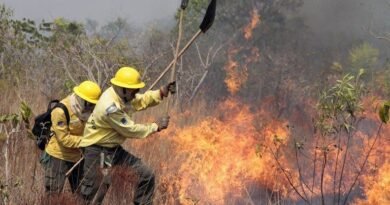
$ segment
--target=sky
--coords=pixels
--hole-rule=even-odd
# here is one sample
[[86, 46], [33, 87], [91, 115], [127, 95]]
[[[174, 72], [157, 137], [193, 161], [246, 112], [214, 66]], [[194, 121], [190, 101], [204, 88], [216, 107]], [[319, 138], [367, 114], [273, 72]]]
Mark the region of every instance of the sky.
[[[155, 22], [162, 27], [168, 27], [173, 25], [175, 12], [179, 7], [181, 0], [0, 0], [0, 3], [5, 3], [6, 6], [14, 10], [14, 17], [18, 19], [25, 17], [32, 19], [39, 22], [43, 19], [50, 21], [56, 18], [61, 17], [71, 20], [76, 20], [84, 23], [87, 18], [98, 21], [100, 26], [105, 25], [107, 22], [112, 21], [119, 17], [125, 18], [129, 24], [139, 27]], [[302, 8], [302, 15], [305, 19], [305, 23], [320, 37], [330, 37], [334, 33], [340, 33], [346, 36], [360, 34], [367, 35], [368, 27], [380, 34], [381, 30], [388, 31], [390, 27], [390, 0], [304, 0], [304, 4]], [[224, 0], [227, 1], [235, 1], [233, 0]]]
[[50, 21], [58, 17], [63, 17], [70, 20], [75, 20], [84, 22], [87, 18], [98, 21], [100, 25], [104, 24], [119, 17], [125, 18], [128, 22], [137, 26], [141, 26], [152, 22], [161, 21], [172, 21], [176, 10], [180, 4], [180, 0], [0, 0], [0, 3], [4, 3], [9, 8], [14, 9], [14, 17], [18, 19], [25, 17], [38, 21], [45, 19], [46, 21]]

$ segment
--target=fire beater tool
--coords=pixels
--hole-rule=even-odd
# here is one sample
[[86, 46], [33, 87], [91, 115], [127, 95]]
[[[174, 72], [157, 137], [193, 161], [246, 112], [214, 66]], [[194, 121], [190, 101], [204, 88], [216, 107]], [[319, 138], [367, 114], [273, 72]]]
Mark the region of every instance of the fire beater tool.
[[214, 21], [216, 12], [216, 6], [217, 0], [212, 0], [208, 6], [206, 13], [202, 22], [200, 26], [199, 25], [199, 29], [195, 34], [188, 42], [180, 52], [174, 57], [175, 59], [171, 61], [171, 62], [160, 75], [156, 80], [149, 88], [149, 90], [153, 88], [169, 70], [176, 63], [176, 59], [177, 59], [183, 55], [184, 53], [202, 33], [206, 33], [207, 31], [212, 25]]

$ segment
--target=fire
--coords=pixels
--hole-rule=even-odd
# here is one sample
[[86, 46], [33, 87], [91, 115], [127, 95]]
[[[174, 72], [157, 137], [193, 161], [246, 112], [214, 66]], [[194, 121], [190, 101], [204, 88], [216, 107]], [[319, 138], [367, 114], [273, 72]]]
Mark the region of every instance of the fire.
[[[225, 67], [226, 74], [225, 83], [229, 91], [232, 95], [236, 94], [240, 89], [246, 82], [249, 76], [248, 69], [248, 65], [259, 62], [260, 56], [260, 50], [256, 47], [236, 47], [238, 48], [231, 47], [228, 52], [228, 59], [227, 63]], [[256, 28], [260, 21], [260, 16], [256, 7], [252, 12], [251, 17], [252, 15], [251, 21], [244, 29], [244, 37], [247, 41], [252, 38], [253, 30]], [[242, 59], [238, 58], [242, 55]]]
[[[366, 169], [366, 174], [362, 178], [364, 194], [364, 199], [357, 200], [354, 204], [361, 205], [384, 205], [390, 204], [390, 162], [389, 158], [390, 150], [390, 141], [388, 137], [390, 132], [388, 125], [383, 125], [381, 137], [376, 143], [377, 147], [374, 151], [370, 156], [368, 160], [369, 164]], [[374, 139], [370, 138], [366, 144], [371, 145]], [[372, 114], [371, 115], [372, 118], [379, 118]]]
[[[236, 48], [232, 48], [228, 50], [228, 59], [227, 63], [225, 67], [226, 74], [225, 83], [229, 91], [232, 95], [236, 94], [242, 86], [247, 81], [248, 77], [248, 64], [255, 63], [259, 61], [260, 53], [258, 47], [251, 47], [247, 48], [241, 47]], [[253, 31], [257, 26], [260, 22], [260, 16], [257, 9], [255, 7], [251, 13], [251, 21], [244, 29], [244, 38], [247, 40], [251, 39], [253, 35]], [[246, 54], [243, 55], [242, 65], [239, 63], [241, 62], [236, 59], [239, 53], [240, 55], [242, 52], [249, 53], [249, 56]]]
[[[336, 187], [334, 183], [335, 161], [337, 150], [331, 143], [318, 143], [318, 149], [314, 141], [303, 142], [302, 154], [299, 159], [304, 183], [300, 182], [292, 144], [297, 134], [295, 128], [289, 128], [294, 119], [307, 122], [307, 119], [299, 117], [308, 110], [295, 112], [298, 116], [283, 120], [276, 119], [272, 109], [275, 104], [275, 99], [271, 97], [263, 100], [261, 106], [257, 108], [241, 102], [233, 96], [220, 103], [214, 113], [209, 113], [207, 117], [182, 127], [177, 126], [175, 122], [171, 126], [168, 133], [162, 133], [161, 139], [170, 139], [173, 154], [170, 162], [163, 162], [169, 173], [174, 173], [173, 177], [161, 179], [167, 187], [162, 193], [174, 193], [170, 200], [182, 204], [246, 204], [247, 200], [255, 198], [254, 204], [262, 203], [266, 200], [274, 200], [268, 195], [277, 195], [280, 200], [302, 201], [294, 192], [284, 175], [290, 176], [290, 182], [308, 199], [313, 199], [313, 204], [320, 203], [322, 191], [328, 204], [337, 199], [337, 180], [340, 176], [340, 163], [338, 167], [338, 173], [336, 177]], [[358, 180], [353, 192], [354, 196], [349, 198], [359, 205], [368, 204], [389, 204], [390, 167], [388, 161], [384, 162], [383, 157], [388, 158], [389, 149], [388, 142], [383, 137], [381, 141], [376, 143], [383, 145], [381, 149], [375, 149], [368, 161], [367, 165]], [[353, 183], [358, 171], [364, 160], [368, 149], [372, 144], [377, 128], [377, 115], [368, 109], [367, 117], [373, 118], [366, 121], [362, 132], [357, 132], [353, 138], [360, 141], [350, 147], [345, 170], [343, 183], [347, 188], [341, 187], [341, 197], [343, 197]], [[321, 187], [321, 169], [323, 162], [323, 145], [328, 147], [328, 161], [323, 174], [323, 191]], [[179, 118], [193, 118], [194, 113], [183, 113]], [[355, 192], [360, 190], [362, 200], [357, 202]], [[315, 165], [311, 164], [315, 151], [317, 155], [317, 161]], [[382, 136], [388, 136], [390, 129], [384, 128]], [[279, 153], [278, 159], [279, 167], [272, 152]], [[316, 167], [315, 180], [311, 177], [313, 173], [313, 166]], [[340, 153], [339, 162], [345, 151], [345, 145]], [[308, 100], [307, 107], [316, 102]], [[352, 167], [348, 161], [354, 162]], [[355, 189], [360, 185], [362, 189]]]
[[226, 74], [225, 83], [228, 89], [231, 94], [236, 94], [244, 83], [247, 81], [248, 77], [248, 69], [245, 67], [241, 67], [238, 61], [235, 60], [235, 57], [237, 54], [241, 49], [230, 49], [228, 53], [228, 62], [225, 67]]
[[371, 176], [367, 177], [366, 186], [366, 190], [365, 194], [367, 198], [367, 200], [360, 200], [355, 204], [362, 205], [383, 205], [390, 204], [390, 163], [385, 163], [379, 170], [378, 174], [375, 176]]
[[274, 121], [259, 129], [256, 124], [258, 118], [257, 113], [270, 114], [264, 111], [255, 113], [251, 112], [249, 107], [229, 98], [219, 106], [218, 111], [220, 115], [207, 118], [196, 124], [180, 129], [175, 130], [175, 136], [174, 140], [176, 145], [175, 153], [184, 153], [176, 158], [180, 161], [180, 167], [178, 170], [180, 177], [180, 183], [179, 198], [181, 204], [190, 204], [190, 201], [199, 201], [204, 203], [221, 204], [226, 204], [227, 200], [244, 199], [250, 197], [248, 195], [254, 184], [269, 191], [282, 193], [286, 192], [286, 186], [280, 182], [273, 180], [279, 174], [277, 169], [272, 164], [272, 158], [266, 154], [262, 155], [261, 151], [257, 150], [256, 145], [261, 144], [272, 144], [275, 136], [285, 140], [288, 136], [288, 132], [282, 122]]
[[[228, 51], [228, 62], [225, 66], [226, 76], [225, 81], [224, 81], [229, 91], [232, 95], [236, 94], [245, 83], [247, 82], [249, 74], [248, 71], [248, 66], [258, 62], [260, 58], [260, 50], [256, 47], [251, 48], [233, 48]], [[243, 55], [242, 62], [244, 63], [240, 64], [235, 58], [242, 53], [247, 53], [250, 55]]]
[[251, 39], [253, 35], [253, 31], [257, 26], [260, 22], [261, 20], [261, 16], [259, 14], [257, 9], [255, 8], [254, 8], [251, 13], [251, 20], [249, 24], [244, 28], [244, 36], [247, 40]]

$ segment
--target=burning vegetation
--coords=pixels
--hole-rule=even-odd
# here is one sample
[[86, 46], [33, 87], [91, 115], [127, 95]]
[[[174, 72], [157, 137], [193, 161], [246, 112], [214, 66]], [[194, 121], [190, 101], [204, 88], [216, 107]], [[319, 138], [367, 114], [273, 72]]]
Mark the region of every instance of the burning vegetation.
[[[178, 62], [178, 91], [175, 105], [170, 112], [172, 121], [167, 130], [142, 141], [128, 141], [126, 145], [154, 168], [158, 181], [155, 196], [155, 204], [171, 205], [210, 204], [220, 205], [269, 204], [333, 204], [380, 205], [390, 204], [390, 129], [387, 124], [389, 106], [383, 108], [383, 101], [389, 97], [389, 62], [383, 59], [380, 52], [388, 53], [389, 45], [376, 48], [378, 43], [361, 43], [361, 39], [342, 39], [328, 46], [319, 45], [316, 37], [310, 36], [310, 29], [304, 25], [304, 19], [295, 13], [303, 5], [301, 0], [285, 1], [245, 1], [241, 3], [228, 1], [221, 3], [221, 13], [216, 20], [216, 29], [206, 36], [212, 40], [199, 41], [196, 49], [189, 50]], [[88, 36], [68, 27], [78, 27], [62, 19], [60, 24], [54, 24], [51, 36], [34, 34], [35, 43], [19, 42], [22, 36], [12, 37], [15, 26], [6, 31], [0, 27], [4, 40], [0, 42], [2, 64], [0, 87], [9, 89], [2, 101], [1, 113], [10, 113], [19, 108], [5, 105], [10, 101], [27, 100], [35, 110], [41, 110], [47, 95], [53, 97], [66, 93], [73, 82], [87, 76], [105, 86], [117, 65], [136, 64], [144, 69], [144, 79], [149, 82], [159, 75], [161, 69], [157, 69], [156, 61], [165, 63], [163, 57], [169, 54], [160, 47], [168, 48], [172, 33], [153, 32], [146, 41], [148, 46], [143, 45], [142, 54], [134, 56], [134, 49], [117, 36], [126, 36], [121, 28], [108, 39], [97, 32]], [[4, 137], [4, 174], [0, 176], [0, 194], [4, 204], [21, 204], [31, 201], [34, 205], [46, 200], [41, 197], [43, 191], [42, 174], [38, 160], [38, 152], [33, 149], [34, 161], [26, 150], [32, 150], [33, 144], [24, 138], [25, 130], [20, 124], [25, 118], [7, 114], [0, 116], [0, 138]], [[129, 204], [132, 200], [132, 191], [136, 179], [129, 170], [118, 168], [114, 173], [112, 188], [106, 198], [105, 204]], [[18, 86], [12, 90], [7, 85], [20, 65], [30, 71], [37, 71], [45, 64], [41, 71], [59, 68], [55, 76], [43, 77], [35, 72], [32, 80], [24, 75], [18, 76], [29, 83], [23, 85], [15, 81]], [[190, 2], [184, 31], [193, 31], [185, 27], [193, 26], [190, 20], [199, 18], [194, 12], [202, 9], [206, 1]], [[150, 121], [162, 112], [158, 108], [150, 112], [139, 113], [137, 121]], [[11, 46], [17, 42], [25, 46], [23, 52]], [[34, 86], [40, 87], [25, 96], [19, 95]], [[61, 202], [72, 196], [63, 195], [54, 199]], [[62, 82], [55, 85], [50, 93], [40, 93], [49, 89], [54, 82]], [[110, 28], [116, 28], [125, 22], [112, 23]], [[31, 173], [24, 172], [27, 166]], [[15, 63], [11, 59], [21, 59]], [[57, 73], [66, 73], [65, 77]]]

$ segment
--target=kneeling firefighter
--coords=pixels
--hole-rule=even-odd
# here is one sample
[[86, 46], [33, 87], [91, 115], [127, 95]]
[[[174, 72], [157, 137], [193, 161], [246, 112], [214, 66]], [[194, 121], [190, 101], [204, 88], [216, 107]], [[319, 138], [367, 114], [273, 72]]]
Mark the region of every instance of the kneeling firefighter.
[[[101, 94], [101, 89], [97, 84], [91, 81], [84, 81], [73, 89], [74, 92], [60, 102], [65, 105], [66, 109], [56, 108], [52, 110], [51, 115], [52, 128], [51, 126], [52, 136], [45, 149], [47, 159], [44, 165], [45, 169], [45, 188], [47, 193], [58, 193], [62, 191], [66, 178], [68, 178], [72, 192], [75, 192], [80, 183], [80, 181], [82, 174], [82, 166], [78, 165], [71, 172], [67, 177], [66, 172], [74, 166], [77, 161], [81, 158], [81, 152], [78, 148], [84, 130], [85, 124]], [[67, 116], [69, 116], [69, 125], [67, 121]]]
[[[132, 119], [132, 114], [136, 112], [158, 104], [170, 93], [175, 93], [175, 82], [170, 83], [162, 87], [158, 90], [148, 91], [143, 94], [139, 94], [138, 91], [146, 85], [141, 80], [139, 72], [135, 69], [130, 67], [122, 67], [117, 72], [114, 78], [111, 79], [112, 86], [105, 90], [97, 103], [95, 108], [86, 125], [83, 138], [80, 143], [80, 147], [83, 147], [84, 157], [84, 177], [81, 188], [81, 193], [88, 203], [97, 204], [101, 204], [108, 189], [111, 183], [107, 167], [120, 165], [132, 168], [138, 176], [138, 181], [134, 196], [134, 205], [147, 204], [152, 204], [155, 181], [155, 177], [153, 171], [140, 159], [122, 148], [121, 144], [128, 138], [144, 138], [153, 133], [158, 132], [168, 127], [169, 117], [162, 117], [156, 123], [142, 124], [137, 124]], [[101, 175], [96, 171], [100, 166], [107, 173]]]

